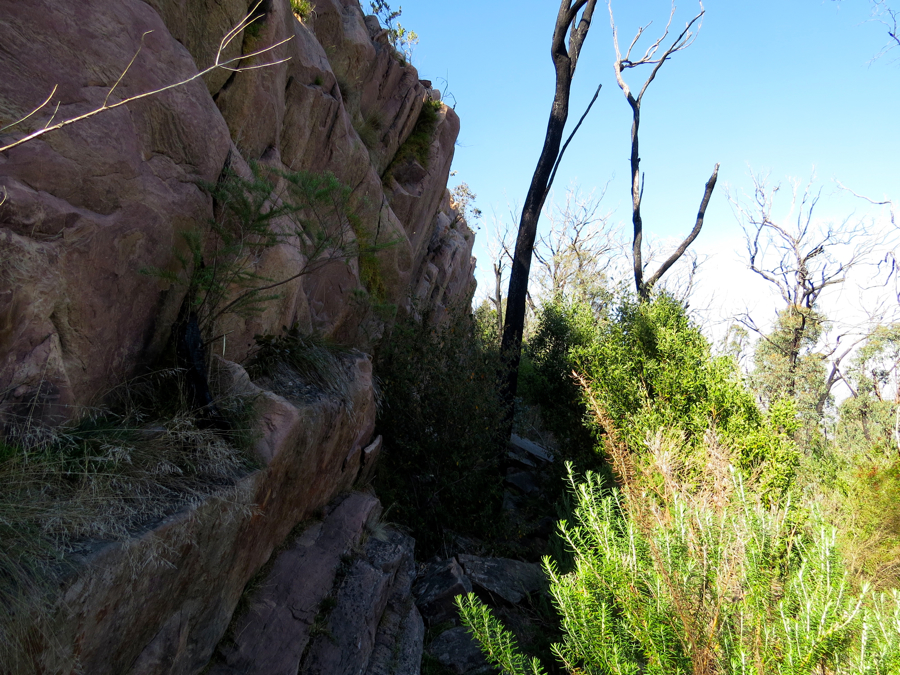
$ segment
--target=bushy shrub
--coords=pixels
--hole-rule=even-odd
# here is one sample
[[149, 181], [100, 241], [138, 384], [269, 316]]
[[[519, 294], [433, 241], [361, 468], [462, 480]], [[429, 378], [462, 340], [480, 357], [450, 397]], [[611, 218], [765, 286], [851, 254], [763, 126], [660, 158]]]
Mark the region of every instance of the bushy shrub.
[[765, 415], [759, 410], [733, 359], [713, 356], [708, 342], [688, 316], [682, 304], [671, 296], [661, 293], [651, 301], [643, 303], [629, 300], [622, 302], [609, 320], [599, 325], [595, 338], [585, 345], [571, 350], [590, 402], [604, 413], [592, 423], [599, 433], [608, 433], [612, 427], [627, 447], [638, 449], [661, 428], [682, 437], [682, 453], [689, 453], [700, 447], [708, 429], [714, 428], [723, 442], [738, 450], [736, 464], [748, 474], [764, 472], [763, 482], [772, 497], [779, 497], [791, 483], [797, 464], [796, 449], [791, 439], [794, 414], [789, 404], [776, 405]]
[[427, 315], [420, 321], [410, 318], [398, 322], [384, 343], [376, 363], [376, 374], [381, 380], [384, 400], [378, 427], [384, 438], [385, 449], [376, 483], [378, 494], [392, 508], [392, 517], [410, 527], [417, 541], [417, 550], [424, 558], [440, 551], [447, 529], [463, 535], [486, 536], [500, 527], [502, 490], [498, 462], [502, 446], [503, 408], [497, 393], [499, 366], [498, 352], [480, 341], [468, 310], [456, 309], [435, 327]]
[[[544, 559], [554, 601], [562, 616], [563, 640], [552, 648], [568, 673], [761, 675], [767, 673], [854, 675], [896, 673], [900, 667], [900, 594], [852, 593], [836, 552], [835, 533], [814, 514], [798, 529], [793, 505], [765, 506], [755, 485], [743, 481], [712, 433], [705, 436], [703, 461], [689, 468], [678, 461], [677, 442], [661, 434], [637, 461], [620, 440], [607, 442], [618, 468], [620, 489], [605, 489], [594, 474], [572, 488], [577, 501], [575, 522], [559, 525], [575, 557], [574, 570], [563, 575], [550, 559]], [[465, 624], [479, 641], [490, 661], [511, 674], [544, 673], [542, 664], [521, 654], [511, 635], [474, 596], [457, 600]]]
[[594, 450], [596, 443], [592, 430], [585, 423], [585, 410], [581, 389], [573, 377], [573, 371], [576, 366], [574, 351], [590, 346], [597, 332], [596, 320], [589, 305], [568, 301], [560, 297], [543, 304], [539, 312], [536, 330], [523, 347], [523, 356], [519, 373], [519, 392], [526, 403], [539, 406], [544, 426], [553, 434], [558, 443], [557, 453], [563, 458], [574, 461], [580, 469], [597, 469], [600, 456]]

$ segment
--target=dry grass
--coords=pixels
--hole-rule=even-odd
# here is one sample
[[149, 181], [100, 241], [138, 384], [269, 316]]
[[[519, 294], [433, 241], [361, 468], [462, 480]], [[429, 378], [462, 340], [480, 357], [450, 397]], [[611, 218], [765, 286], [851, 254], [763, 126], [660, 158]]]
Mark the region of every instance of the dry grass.
[[257, 338], [257, 349], [248, 364], [248, 374], [262, 386], [290, 400], [301, 403], [312, 403], [324, 395], [338, 398], [347, 408], [348, 412], [353, 413], [353, 400], [348, 357], [351, 351], [319, 336], [303, 334], [295, 325], [282, 336], [267, 336]]
[[[180, 400], [178, 371], [165, 371], [128, 383], [110, 394], [108, 407], [84, 411], [78, 421], [56, 428], [40, 427], [26, 417], [7, 429], [5, 441], [0, 441], [0, 659], [0, 663], [10, 663], [22, 654], [21, 642], [55, 600], [58, 579], [71, 570], [77, 554], [88, 553], [102, 542], [127, 541], [133, 534], [187, 506], [233, 487], [237, 479], [252, 469], [254, 463], [247, 451], [251, 437], [252, 400], [227, 398], [218, 402], [221, 411], [234, 423], [230, 432], [215, 431]], [[136, 561], [136, 570], [148, 562]]]

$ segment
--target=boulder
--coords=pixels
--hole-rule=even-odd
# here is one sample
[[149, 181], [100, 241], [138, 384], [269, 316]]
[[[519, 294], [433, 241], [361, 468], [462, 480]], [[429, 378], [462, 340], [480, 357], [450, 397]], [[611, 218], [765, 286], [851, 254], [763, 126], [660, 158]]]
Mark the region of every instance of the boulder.
[[465, 627], [459, 626], [443, 632], [431, 642], [426, 651], [445, 668], [457, 675], [484, 675], [497, 672], [487, 662], [478, 643], [469, 633]]
[[529, 594], [543, 589], [546, 585], [545, 577], [540, 565], [504, 558], [491, 558], [461, 554], [458, 556], [460, 564], [473, 585], [512, 604], [518, 604]]
[[524, 494], [530, 495], [539, 492], [540, 488], [533, 473], [528, 471], [519, 471], [517, 472], [510, 472], [506, 475], [504, 480], [506, 484], [511, 485], [519, 490]]
[[553, 455], [544, 448], [536, 443], [527, 439], [522, 438], [515, 434], [512, 434], [509, 442], [511, 447], [518, 452], [527, 454], [531, 459], [546, 463], [552, 463], [554, 459]]
[[380, 434], [374, 441], [363, 449], [361, 460], [361, 467], [358, 480], [359, 484], [364, 486], [369, 484], [374, 479], [377, 462], [383, 447], [383, 439]]
[[451, 558], [446, 560], [428, 564], [419, 576], [413, 588], [413, 592], [416, 598], [416, 603], [425, 621], [430, 625], [435, 625], [448, 620], [456, 620], [458, 613], [453, 599], [458, 595], [472, 592], [472, 585], [455, 558]]
[[374, 642], [374, 647], [366, 671], [366, 675], [419, 675], [422, 656], [425, 629], [423, 620], [414, 602], [411, 590], [416, 572], [413, 557], [408, 555], [403, 561], [398, 570], [385, 612], [382, 616]]

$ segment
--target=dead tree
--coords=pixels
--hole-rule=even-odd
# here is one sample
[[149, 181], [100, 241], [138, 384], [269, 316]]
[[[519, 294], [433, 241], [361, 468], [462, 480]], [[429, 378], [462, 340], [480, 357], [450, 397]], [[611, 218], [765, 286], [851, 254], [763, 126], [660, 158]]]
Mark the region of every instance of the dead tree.
[[[754, 192], [749, 205], [729, 194], [729, 199], [744, 232], [749, 268], [776, 288], [783, 299], [789, 333], [786, 339], [774, 341], [764, 335], [749, 317], [743, 317], [742, 323], [765, 339], [788, 360], [788, 395], [793, 395], [796, 387], [796, 375], [804, 344], [819, 332], [824, 318], [818, 311], [818, 301], [826, 289], [843, 283], [851, 269], [861, 264], [872, 251], [875, 245], [862, 220], [854, 223], [848, 218], [838, 223], [818, 224], [815, 218], [817, 206], [821, 197], [821, 189], [814, 189], [812, 178], [803, 188], [798, 180], [790, 180], [791, 202], [787, 215], [776, 220], [772, 212], [781, 186], [768, 187], [766, 177], [753, 176]], [[840, 335], [834, 346], [821, 356], [832, 363], [822, 397], [815, 407], [821, 413], [830, 390], [840, 378], [840, 363], [858, 342], [839, 350]], [[843, 253], [839, 259], [836, 251]]]
[[[504, 305], [502, 291], [504, 276], [513, 258], [510, 223], [515, 221], [514, 214], [511, 221], [501, 220], [495, 215], [493, 219], [493, 227], [489, 235], [487, 242], [488, 255], [492, 263], [495, 282], [493, 292], [493, 296], [488, 298], [496, 311], [497, 333], [498, 338], [503, 334], [503, 313]], [[510, 207], [513, 212], [515, 207]]]
[[612, 264], [614, 255], [619, 252], [620, 246], [617, 235], [610, 221], [610, 213], [601, 212], [600, 207], [606, 188], [597, 197], [593, 193], [583, 197], [576, 187], [568, 188], [562, 205], [554, 204], [552, 199], [547, 205], [546, 216], [550, 223], [550, 230], [538, 240], [533, 253], [538, 264], [538, 282], [544, 297], [565, 296], [593, 304]]
[[511, 429], [512, 404], [515, 399], [528, 293], [528, 281], [538, 222], [542, 208], [566, 148], [588, 113], [599, 93], [599, 86], [585, 112], [564, 145], [562, 139], [568, 116], [571, 85], [582, 46], [590, 28], [597, 0], [562, 0], [553, 32], [551, 55], [555, 67], [556, 81], [555, 92], [544, 143], [525, 201], [520, 220], [515, 251], [512, 262], [501, 348], [505, 362], [505, 385], [503, 395], [509, 407], [508, 423]]
[[[653, 287], [660, 279], [685, 252], [701, 231], [707, 207], [716, 183], [719, 165], [715, 165], [713, 173], [707, 183], [693, 229], [678, 247], [659, 267], [654, 273], [646, 277], [642, 255], [643, 225], [641, 213], [641, 204], [643, 193], [643, 175], [640, 170], [639, 135], [641, 106], [644, 95], [664, 63], [676, 53], [691, 46], [697, 34], [690, 29], [701, 20], [705, 12], [701, 1], [701, 10], [661, 55], [657, 56], [658, 51], [668, 36], [676, 8], [674, 3], [663, 35], [650, 45], [639, 59], [632, 59], [632, 52], [648, 26], [640, 27], [623, 58], [620, 50], [616, 26], [610, 0], [608, 6], [616, 56], [614, 67], [618, 85], [622, 90], [632, 110], [633, 120], [631, 135], [632, 146], [630, 159], [633, 217], [633, 236], [632, 251], [633, 269], [636, 292], [642, 301], [647, 300]], [[644, 65], [653, 67], [636, 98], [622, 76], [624, 71]]]

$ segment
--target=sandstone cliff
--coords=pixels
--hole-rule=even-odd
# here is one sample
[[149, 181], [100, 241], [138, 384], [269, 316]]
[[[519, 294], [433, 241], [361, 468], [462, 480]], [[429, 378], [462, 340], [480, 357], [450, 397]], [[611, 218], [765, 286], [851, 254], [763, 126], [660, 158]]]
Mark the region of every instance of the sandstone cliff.
[[[371, 16], [367, 23], [357, 0], [319, 0], [306, 23], [293, 16], [288, 0], [264, 0], [256, 9], [259, 18], [225, 49], [224, 59], [290, 39], [271, 53], [238, 63], [243, 67], [282, 60], [278, 65], [235, 73], [222, 68], [185, 85], [102, 114], [0, 154], [0, 185], [7, 196], [0, 210], [0, 407], [7, 410], [19, 404], [49, 415], [87, 403], [159, 355], [183, 299], [183, 292], [141, 272], [149, 268], [174, 269], [180, 233], [204, 227], [214, 215], [212, 199], [197, 183], [215, 183], [226, 167], [244, 173], [249, 161], [288, 171], [330, 172], [352, 189], [350, 208], [373, 237], [388, 245], [377, 253], [379, 305], [403, 306], [412, 293], [439, 303], [471, 293], [473, 237], [452, 209], [445, 189], [460, 121], [451, 108], [441, 107], [432, 133], [427, 167], [411, 156], [384, 173], [414, 128], [430, 91], [398, 57]], [[111, 102], [185, 79], [213, 62], [222, 37], [245, 17], [256, 0], [127, 0], [117, 3], [0, 0], [0, 128], [27, 115], [57, 87], [49, 106], [25, 122], [0, 133], [0, 146], [54, 119], [72, 118], [100, 106], [140, 46], [140, 54], [112, 95]], [[380, 336], [384, 317], [357, 300], [368, 292], [361, 281], [359, 261], [352, 259], [321, 266], [282, 288], [279, 300], [253, 319], [229, 318], [226, 357], [240, 362], [257, 333], [271, 333], [294, 323], [366, 349]], [[286, 245], [268, 252], [255, 271], [268, 278], [284, 278], [304, 263]]]
[[[177, 271], [185, 232], [203, 232], [218, 213], [207, 188], [229, 172], [248, 177], [255, 163], [274, 172], [330, 172], [349, 189], [349, 206], [356, 223], [343, 254], [312, 267], [299, 249], [285, 240], [251, 261], [254, 274], [266, 279], [295, 278], [258, 314], [225, 316], [217, 328], [229, 336], [216, 365], [220, 390], [250, 394], [260, 402], [259, 470], [151, 526], [130, 541], [94, 545], [61, 584], [58, 601], [27, 638], [29, 652], [1, 665], [1, 672], [194, 673], [205, 667], [228, 625], [245, 585], [289, 532], [372, 469], [375, 405], [370, 353], [395, 316], [427, 301], [438, 308], [470, 298], [474, 287], [473, 235], [451, 202], [446, 186], [460, 121], [451, 108], [435, 105], [436, 94], [392, 48], [374, 17], [365, 17], [358, 0], [317, 0], [313, 14], [300, 21], [287, 0], [81, 0], [0, 1], [0, 128], [24, 118], [54, 90], [50, 104], [18, 125], [0, 131], [0, 147], [44, 125], [186, 79], [214, 62], [222, 38], [251, 11], [256, 20], [219, 54], [225, 60], [285, 41], [272, 52], [240, 62], [241, 72], [222, 70], [63, 128], [0, 154], [0, 424], [55, 422], [76, 416], [121, 381], [158, 363], [186, 297], [184, 288], [146, 270]], [[258, 388], [240, 367], [257, 334], [272, 334], [294, 324], [360, 350], [344, 357], [345, 395], [301, 400]], [[427, 105], [437, 113], [428, 131], [426, 156], [403, 151]], [[352, 254], [360, 236], [377, 245], [366, 261]], [[135, 55], [135, 60], [110, 97], [109, 93]]]

